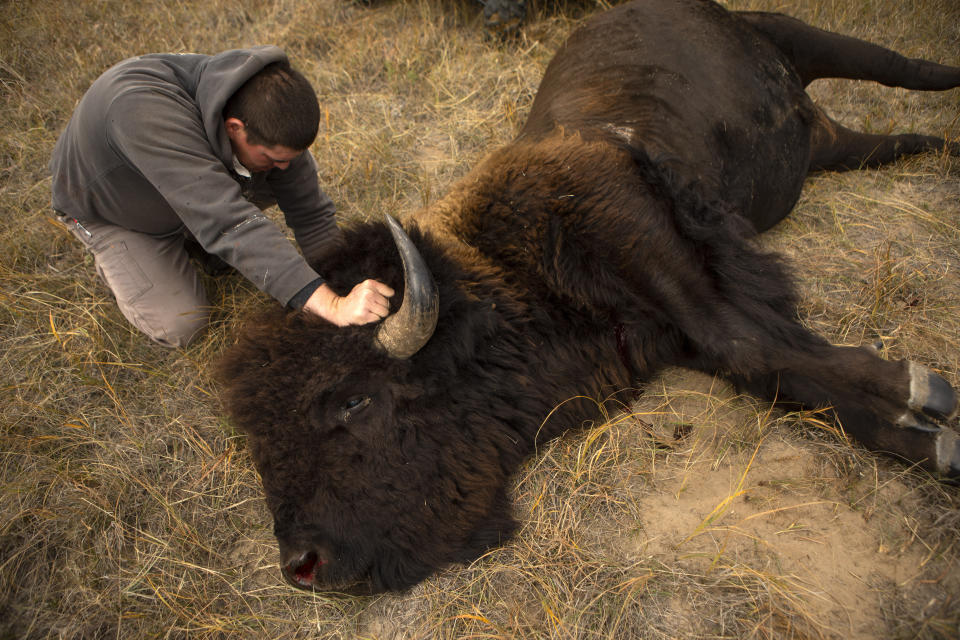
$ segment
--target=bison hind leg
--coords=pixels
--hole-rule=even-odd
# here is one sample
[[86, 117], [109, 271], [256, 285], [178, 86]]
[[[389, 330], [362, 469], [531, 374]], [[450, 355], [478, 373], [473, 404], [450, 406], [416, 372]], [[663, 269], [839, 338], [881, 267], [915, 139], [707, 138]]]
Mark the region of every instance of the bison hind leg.
[[774, 44], [790, 60], [805, 86], [817, 78], [842, 78], [873, 81], [889, 86], [918, 90], [946, 90], [960, 86], [960, 67], [949, 66], [921, 59], [909, 58], [887, 48], [855, 38], [822, 30], [782, 14], [759, 12], [740, 12], [739, 16]]
[[954, 142], [948, 143], [939, 137], [916, 134], [899, 134], [887, 135], [858, 132], [844, 127], [830, 118], [818, 109], [815, 120], [811, 125], [811, 146], [809, 167], [811, 171], [841, 171], [880, 166], [894, 161], [902, 156], [925, 152], [946, 150], [952, 155], [960, 156], [960, 144]]
[[[739, 16], [776, 46], [791, 63], [804, 87], [817, 78], [842, 78], [873, 81], [889, 86], [918, 90], [944, 90], [960, 87], [960, 67], [944, 65], [921, 59], [908, 58], [886, 48], [858, 39], [822, 30], [781, 14], [758, 12], [741, 12]], [[877, 166], [890, 162], [901, 156], [925, 151], [947, 149], [954, 155], [960, 155], [960, 144], [946, 144], [941, 138], [917, 134], [875, 135], [856, 132], [840, 126], [820, 111], [812, 125], [811, 170], [843, 170]]]

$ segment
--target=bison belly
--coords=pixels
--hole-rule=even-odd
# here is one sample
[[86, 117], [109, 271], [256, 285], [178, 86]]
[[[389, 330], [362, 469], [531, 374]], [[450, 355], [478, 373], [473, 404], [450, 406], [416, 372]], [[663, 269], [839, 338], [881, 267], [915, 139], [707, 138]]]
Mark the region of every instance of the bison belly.
[[739, 17], [716, 4], [699, 0], [637, 0], [599, 15], [575, 32], [549, 65], [521, 136], [539, 139], [558, 126], [590, 136], [614, 136], [664, 164], [709, 199], [722, 199], [749, 218], [757, 230], [766, 229], [788, 213], [798, 198], [808, 168], [810, 144], [808, 123], [815, 109], [788, 59], [770, 42]]

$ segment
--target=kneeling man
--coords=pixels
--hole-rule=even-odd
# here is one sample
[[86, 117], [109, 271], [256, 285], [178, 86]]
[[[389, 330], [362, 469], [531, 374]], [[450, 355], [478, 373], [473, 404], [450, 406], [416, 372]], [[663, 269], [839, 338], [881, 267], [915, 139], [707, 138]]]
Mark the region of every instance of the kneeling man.
[[[152, 339], [169, 347], [183, 347], [193, 340], [209, 320], [209, 302], [189, 255], [207, 264], [225, 262], [281, 303], [313, 313], [337, 325], [362, 324], [386, 317], [392, 290], [383, 283], [367, 279], [342, 298], [333, 292], [313, 268], [343, 242], [334, 218], [334, 204], [318, 187], [315, 161], [307, 150], [316, 138], [319, 122], [317, 96], [304, 76], [291, 67], [283, 51], [271, 45], [214, 54], [150, 54], [122, 61], [98, 78], [83, 97], [55, 147], [51, 162], [53, 207], [59, 217], [94, 256], [97, 272], [112, 291], [125, 318]], [[277, 203], [303, 255], [261, 211]]]

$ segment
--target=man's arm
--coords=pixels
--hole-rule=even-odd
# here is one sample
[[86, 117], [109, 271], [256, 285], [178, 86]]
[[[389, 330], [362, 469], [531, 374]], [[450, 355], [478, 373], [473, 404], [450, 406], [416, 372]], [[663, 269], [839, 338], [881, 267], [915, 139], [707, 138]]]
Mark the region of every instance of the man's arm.
[[[315, 162], [308, 149], [286, 169], [275, 169], [270, 172], [268, 180], [288, 225], [293, 229], [297, 241], [309, 262], [319, 269], [324, 258], [343, 246], [342, 232], [335, 223], [333, 202], [318, 187]], [[341, 297], [325, 284], [317, 285], [302, 305], [302, 309], [315, 314], [338, 326], [364, 324], [382, 319], [389, 313], [389, 299], [394, 293], [392, 288], [376, 280], [366, 280], [355, 286], [347, 296]]]
[[217, 255], [236, 268], [260, 289], [285, 304], [299, 291], [319, 276], [287, 239], [278, 226], [264, 216], [257, 207], [244, 199], [240, 187], [209, 146], [196, 108], [185, 96], [139, 91], [126, 93], [114, 100], [105, 116], [108, 124], [108, 143], [116, 153], [148, 180], [207, 251]]
[[285, 169], [273, 169], [268, 173], [267, 181], [288, 226], [293, 230], [296, 241], [308, 262], [316, 268], [322, 265], [324, 259], [341, 249], [343, 245], [343, 235], [335, 220], [335, 206], [329, 197], [319, 188], [316, 163], [309, 150], [306, 150]]

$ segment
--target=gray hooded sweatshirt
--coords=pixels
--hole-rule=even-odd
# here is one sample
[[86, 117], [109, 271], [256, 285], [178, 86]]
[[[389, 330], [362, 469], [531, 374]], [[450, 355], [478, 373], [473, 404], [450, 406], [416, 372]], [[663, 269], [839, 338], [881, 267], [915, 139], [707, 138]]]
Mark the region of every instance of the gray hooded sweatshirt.
[[193, 54], [150, 54], [122, 61], [101, 75], [85, 94], [56, 145], [51, 160], [53, 209], [79, 221], [108, 223], [155, 236], [167, 236], [188, 230], [208, 252], [220, 256], [265, 292], [285, 304], [319, 276], [277, 227], [243, 193], [268, 187], [306, 257], [313, 260], [327, 254], [342, 241], [334, 219], [334, 204], [318, 188], [315, 162], [308, 150], [296, 157], [285, 170], [273, 169], [246, 180], [235, 173], [231, 146], [221, 112], [228, 98], [247, 80], [269, 63], [287, 59], [281, 48], [271, 46], [229, 51], [212, 56]]

